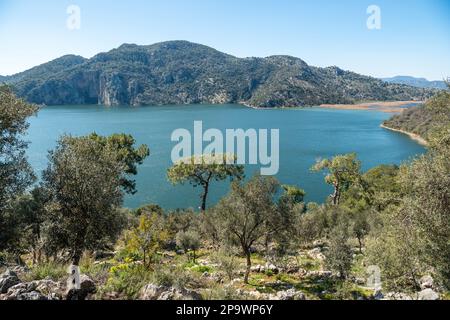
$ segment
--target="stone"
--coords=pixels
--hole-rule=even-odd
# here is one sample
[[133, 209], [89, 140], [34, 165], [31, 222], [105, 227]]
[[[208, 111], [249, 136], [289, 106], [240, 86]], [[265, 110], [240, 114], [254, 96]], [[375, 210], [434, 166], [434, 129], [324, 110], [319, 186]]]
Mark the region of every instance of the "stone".
[[383, 300], [384, 298], [384, 296], [381, 289], [377, 288], [379, 289], [375, 289], [373, 294], [372, 296], [374, 300]]
[[266, 263], [265, 268], [265, 272], [271, 272], [275, 274], [278, 274], [279, 272], [279, 268], [275, 266], [276, 265], [270, 263]]
[[438, 300], [440, 299], [440, 295], [432, 289], [428, 288], [427, 288], [418, 293], [418, 300]]
[[429, 289], [433, 289], [434, 287], [434, 279], [429, 275], [425, 276], [420, 279], [420, 286], [422, 290]]
[[282, 291], [278, 292], [277, 295], [278, 299], [281, 300], [306, 300], [306, 299], [305, 295], [301, 292], [294, 289], [288, 289], [290, 290]]
[[86, 275], [82, 274], [81, 276], [80, 274], [80, 288], [79, 290], [73, 289], [68, 290], [66, 294], [66, 300], [87, 300], [85, 299], [89, 297], [89, 295], [94, 294], [97, 290], [95, 282], [90, 278]]
[[414, 300], [410, 295], [403, 293], [395, 292], [391, 292], [386, 294], [384, 300], [405, 300], [409, 301]]
[[7, 293], [10, 288], [20, 283], [22, 283], [21, 282], [16, 273], [11, 270], [7, 270], [6, 272], [1, 275], [0, 276], [0, 294], [4, 294]]
[[89, 277], [86, 275], [82, 274], [81, 276], [80, 274], [80, 290], [84, 293], [88, 294], [92, 294], [96, 292], [97, 290], [95, 282]]
[[325, 257], [320, 248], [315, 248], [307, 252], [309, 257], [311, 257], [313, 259], [323, 261], [325, 260]]
[[162, 293], [168, 289], [167, 287], [155, 285], [156, 284], [148, 284], [142, 288], [140, 295], [140, 300], [157, 300]]

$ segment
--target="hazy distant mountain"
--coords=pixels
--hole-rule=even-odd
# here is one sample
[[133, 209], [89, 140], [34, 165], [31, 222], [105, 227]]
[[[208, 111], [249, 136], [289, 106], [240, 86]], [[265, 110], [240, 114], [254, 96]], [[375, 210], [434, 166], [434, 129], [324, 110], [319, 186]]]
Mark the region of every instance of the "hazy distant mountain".
[[387, 78], [386, 78], [381, 79], [389, 83], [401, 84], [408, 85], [420, 88], [446, 89], [446, 83], [443, 81], [428, 81], [427, 79], [423, 78], [418, 78], [407, 76], [395, 76], [397, 77]]
[[258, 107], [288, 107], [317, 105], [327, 103], [350, 103], [366, 100], [420, 100], [431, 96], [433, 90], [388, 83], [381, 80], [342, 70], [337, 67], [320, 68], [310, 66], [300, 59], [288, 56], [273, 56], [265, 58], [237, 58], [205, 46], [184, 41], [172, 41], [146, 46], [124, 44], [118, 48], [105, 53], [101, 53], [89, 59], [71, 55], [63, 57], [8, 78], [7, 82], [12, 85], [17, 93], [31, 102], [50, 105], [67, 104], [141, 105], [184, 104], [209, 103], [213, 104], [228, 103], [241, 103]]

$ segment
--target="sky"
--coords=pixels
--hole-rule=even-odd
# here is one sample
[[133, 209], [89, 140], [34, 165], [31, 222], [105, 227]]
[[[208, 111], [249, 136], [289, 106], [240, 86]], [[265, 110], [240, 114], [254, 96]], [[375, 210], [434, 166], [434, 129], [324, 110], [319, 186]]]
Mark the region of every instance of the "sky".
[[[398, 75], [407, 75], [426, 78], [430, 80], [440, 80], [450, 75], [450, 0], [230, 0], [39, 0], [0, 0], [0, 75], [14, 74], [66, 54], [76, 54], [89, 58], [100, 52], [108, 51], [125, 43], [133, 43], [145, 45], [171, 40], [186, 40], [210, 46], [227, 53], [240, 57], [256, 56], [261, 57], [278, 54], [285, 54], [299, 57], [311, 65], [323, 67], [335, 65], [347, 70], [377, 77], [388, 77]], [[79, 28], [68, 28], [67, 20], [75, 17], [66, 11], [73, 4], [80, 9]], [[373, 20], [373, 11], [367, 12], [370, 5], [378, 6], [380, 19]], [[371, 25], [379, 28], [368, 28], [368, 19]]]

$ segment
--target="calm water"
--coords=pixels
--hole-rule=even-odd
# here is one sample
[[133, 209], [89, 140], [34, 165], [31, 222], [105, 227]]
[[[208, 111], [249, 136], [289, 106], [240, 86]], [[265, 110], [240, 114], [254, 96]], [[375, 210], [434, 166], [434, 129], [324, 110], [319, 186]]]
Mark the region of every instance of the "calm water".
[[[71, 106], [47, 107], [41, 110], [36, 118], [32, 119], [28, 138], [31, 142], [29, 150], [29, 159], [38, 174], [47, 166], [47, 151], [55, 146], [57, 138], [62, 134], [84, 135], [94, 131], [104, 135], [120, 132], [132, 134], [138, 142], [148, 144], [151, 150], [151, 155], [139, 169], [137, 180], [138, 194], [126, 198], [125, 205], [132, 208], [149, 203], [156, 203], [168, 209], [188, 207], [198, 207], [200, 190], [187, 185], [174, 187], [166, 179], [166, 170], [171, 165], [170, 156], [174, 143], [170, 141], [172, 131], [178, 128], [193, 130], [193, 121], [202, 119], [204, 129], [213, 128], [224, 130], [228, 128], [259, 129], [280, 128], [280, 168], [278, 179], [285, 184], [295, 184], [307, 190], [307, 201], [323, 202], [330, 192], [330, 188], [323, 182], [323, 175], [311, 173], [309, 169], [317, 158], [352, 152], [357, 152], [365, 170], [380, 164], [398, 164], [417, 154], [424, 152], [424, 148], [403, 135], [385, 130], [379, 127], [380, 123], [391, 115], [374, 111], [332, 110], [318, 109], [266, 110], [255, 110], [236, 105], [224, 105], [222, 106], [176, 106], [131, 108], [127, 107], [108, 108], [99, 106]], [[228, 191], [228, 183], [215, 183], [212, 187], [209, 204], [214, 203]], [[248, 167], [246, 171], [248, 177], [260, 169], [257, 167]]]

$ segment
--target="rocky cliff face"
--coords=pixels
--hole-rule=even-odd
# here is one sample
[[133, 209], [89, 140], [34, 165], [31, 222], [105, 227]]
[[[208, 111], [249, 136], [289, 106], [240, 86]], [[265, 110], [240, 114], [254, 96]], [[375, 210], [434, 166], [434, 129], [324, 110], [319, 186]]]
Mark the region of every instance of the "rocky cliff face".
[[91, 59], [86, 59], [76, 56], [66, 56], [16, 75], [6, 78], [6, 82], [14, 87], [19, 95], [34, 103], [52, 105], [75, 104], [134, 105], [192, 104], [201, 103], [219, 104], [226, 103], [243, 103], [258, 107], [288, 107], [317, 105], [324, 103], [350, 103], [362, 100], [397, 100], [424, 99], [432, 94], [433, 90], [386, 83], [380, 80], [345, 71], [336, 67], [324, 68], [310, 67], [302, 59], [286, 56], [274, 56], [266, 58], [250, 58], [240, 59], [220, 52], [208, 47], [183, 41], [174, 41], [147, 46], [125, 45], [106, 53], [99, 54]]

